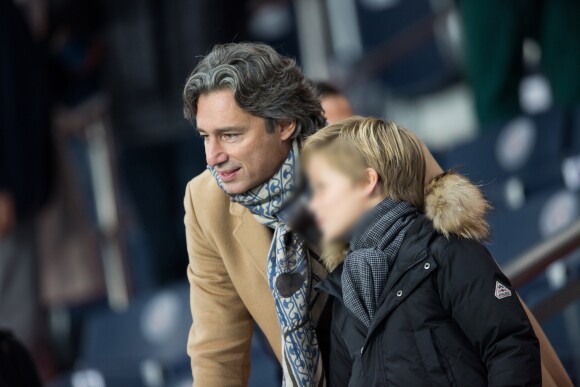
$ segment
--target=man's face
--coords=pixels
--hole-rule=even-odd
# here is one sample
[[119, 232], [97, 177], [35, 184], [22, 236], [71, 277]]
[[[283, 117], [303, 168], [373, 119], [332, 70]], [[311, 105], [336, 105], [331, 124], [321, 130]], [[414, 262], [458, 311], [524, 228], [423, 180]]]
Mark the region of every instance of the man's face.
[[238, 194], [243, 193], [266, 181], [274, 175], [287, 156], [291, 146], [295, 123], [286, 123], [278, 125], [273, 133], [267, 133], [265, 119], [246, 112], [237, 105], [232, 91], [224, 90], [201, 95], [198, 100], [196, 120], [198, 130], [204, 141], [207, 164], [215, 168], [219, 174], [227, 194]]

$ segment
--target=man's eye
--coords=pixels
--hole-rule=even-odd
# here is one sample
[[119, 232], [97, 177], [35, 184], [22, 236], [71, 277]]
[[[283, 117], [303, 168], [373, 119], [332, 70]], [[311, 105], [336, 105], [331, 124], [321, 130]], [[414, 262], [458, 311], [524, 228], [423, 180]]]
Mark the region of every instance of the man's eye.
[[229, 134], [224, 134], [224, 138], [227, 140], [232, 140], [236, 139], [239, 135], [235, 133], [227, 133]]
[[209, 136], [205, 135], [200, 135], [203, 141], [206, 142], [209, 140]]

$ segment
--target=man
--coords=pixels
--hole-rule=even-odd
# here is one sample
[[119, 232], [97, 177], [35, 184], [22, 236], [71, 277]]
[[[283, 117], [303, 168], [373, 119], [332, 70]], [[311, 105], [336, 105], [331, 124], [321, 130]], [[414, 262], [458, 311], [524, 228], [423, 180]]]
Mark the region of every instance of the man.
[[343, 95], [339, 89], [328, 83], [323, 81], [319, 81], [315, 83], [318, 94], [320, 98], [325, 117], [328, 123], [331, 124], [343, 119], [353, 116], [353, 109], [348, 99]]
[[[201, 61], [187, 81], [184, 92], [186, 118], [195, 119], [199, 133], [204, 140], [207, 163], [210, 169], [199, 176], [188, 185], [185, 201], [186, 215], [185, 220], [190, 260], [188, 275], [191, 285], [191, 299], [193, 322], [189, 344], [194, 377], [198, 385], [246, 385], [249, 374], [249, 357], [250, 341], [254, 320], [261, 327], [282, 364], [288, 383], [294, 383], [297, 379], [323, 379], [318, 340], [325, 340], [316, 334], [317, 323], [324, 300], [317, 300], [310, 288], [325, 272], [315, 259], [309, 259], [304, 244], [278, 221], [278, 205], [289, 199], [275, 195], [295, 182], [287, 176], [299, 175], [296, 163], [299, 152], [297, 139], [310, 134], [324, 125], [325, 121], [316, 91], [311, 83], [305, 79], [293, 60], [281, 56], [268, 46], [256, 44], [234, 44], [217, 47]], [[431, 176], [441, 170], [431, 160]], [[293, 368], [296, 363], [307, 363], [306, 370]], [[292, 301], [297, 310], [287, 310], [288, 301]], [[284, 247], [284, 238], [292, 240]], [[282, 330], [286, 341], [282, 344]]]
[[[314, 86], [305, 79], [293, 60], [282, 56], [264, 44], [243, 43], [217, 46], [197, 66], [187, 80], [184, 90], [184, 110], [186, 118], [193, 120], [204, 143], [208, 169], [188, 184], [184, 200], [186, 233], [189, 258], [188, 275], [191, 291], [192, 324], [188, 346], [196, 386], [247, 386], [250, 370], [250, 347], [254, 321], [261, 328], [282, 365], [285, 385], [316, 386], [325, 384], [321, 358], [328, 349], [319, 335], [324, 331], [323, 300], [310, 290], [324, 274], [321, 265], [307, 247], [303, 237], [286, 225], [286, 210], [296, 204], [292, 200], [300, 186], [300, 139], [322, 127], [326, 121]], [[441, 169], [426, 150], [426, 181], [440, 173]], [[480, 208], [484, 203], [476, 197], [466, 203]], [[455, 193], [461, 187], [446, 187]], [[474, 209], [462, 207], [465, 212]]]

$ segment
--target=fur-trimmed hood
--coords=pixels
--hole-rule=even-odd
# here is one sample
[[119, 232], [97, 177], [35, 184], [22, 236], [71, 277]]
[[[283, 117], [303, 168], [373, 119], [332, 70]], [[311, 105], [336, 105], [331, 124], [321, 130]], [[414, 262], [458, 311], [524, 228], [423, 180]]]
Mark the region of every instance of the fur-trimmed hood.
[[[486, 220], [486, 216], [491, 207], [478, 186], [462, 175], [454, 171], [449, 171], [436, 176], [430, 181], [425, 190], [424, 213], [432, 222], [435, 230], [446, 237], [455, 236], [462, 238], [484, 241], [490, 237], [490, 228]], [[344, 261], [345, 255], [344, 246], [330, 246], [322, 255], [323, 262], [330, 272]]]
[[481, 241], [487, 240], [490, 235], [490, 229], [486, 219], [487, 214], [491, 207], [478, 186], [474, 184], [464, 176], [454, 171], [448, 171], [433, 178], [426, 188], [424, 210], [426, 216], [432, 221], [435, 230], [447, 237], [453, 235], [463, 238]]

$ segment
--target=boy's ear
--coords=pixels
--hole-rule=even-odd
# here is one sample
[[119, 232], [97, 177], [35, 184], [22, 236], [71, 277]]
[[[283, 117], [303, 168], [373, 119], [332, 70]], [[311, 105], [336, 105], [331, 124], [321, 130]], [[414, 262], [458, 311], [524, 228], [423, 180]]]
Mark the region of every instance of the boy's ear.
[[296, 130], [296, 121], [294, 120], [290, 120], [288, 121], [281, 121], [279, 122], [280, 130], [280, 136], [282, 141], [286, 141], [292, 137]]
[[380, 178], [376, 170], [372, 168], [366, 168], [364, 173], [364, 177], [363, 181], [365, 188], [365, 192], [369, 195], [371, 195], [375, 193], [379, 187]]

